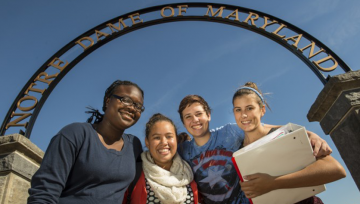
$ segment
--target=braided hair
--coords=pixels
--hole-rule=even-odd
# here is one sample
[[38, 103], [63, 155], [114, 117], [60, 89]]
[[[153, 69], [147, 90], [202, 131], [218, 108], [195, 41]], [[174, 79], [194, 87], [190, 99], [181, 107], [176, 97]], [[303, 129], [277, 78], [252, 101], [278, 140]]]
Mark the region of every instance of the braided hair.
[[[106, 103], [108, 99], [112, 96], [116, 88], [117, 87], [122, 85], [135, 86], [141, 92], [143, 99], [144, 97], [144, 93], [143, 91], [137, 84], [130, 81], [115, 80], [107, 89], [106, 88], [105, 95], [103, 101], [103, 105], [102, 109], [104, 113], [106, 110]], [[89, 123], [90, 123], [95, 119], [94, 124], [98, 123], [102, 121], [103, 117], [104, 114], [100, 113], [99, 110], [92, 107], [86, 107], [90, 110], [84, 112], [92, 115], [87, 119], [88, 124]]]

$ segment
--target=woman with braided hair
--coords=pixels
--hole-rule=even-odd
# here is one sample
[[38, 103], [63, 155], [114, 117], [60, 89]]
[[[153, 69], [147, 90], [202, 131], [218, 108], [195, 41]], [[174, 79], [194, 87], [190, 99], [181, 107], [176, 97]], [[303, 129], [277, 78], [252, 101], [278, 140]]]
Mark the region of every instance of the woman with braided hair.
[[[75, 123], [68, 125], [61, 130], [52, 138], [39, 169], [32, 178], [31, 186], [29, 193], [28, 203], [64, 203], [69, 204], [96, 203], [109, 204], [118, 203], [123, 200], [124, 194], [130, 184], [134, 178], [137, 167], [141, 160], [140, 155], [142, 151], [141, 143], [138, 138], [132, 135], [123, 132], [136, 123], [144, 110], [144, 93], [138, 85], [129, 81], [125, 81], [117, 80], [106, 90], [103, 105], [103, 115], [96, 110], [91, 111], [92, 115], [88, 122], [90, 123]], [[95, 117], [95, 123], [91, 124], [93, 117]]]

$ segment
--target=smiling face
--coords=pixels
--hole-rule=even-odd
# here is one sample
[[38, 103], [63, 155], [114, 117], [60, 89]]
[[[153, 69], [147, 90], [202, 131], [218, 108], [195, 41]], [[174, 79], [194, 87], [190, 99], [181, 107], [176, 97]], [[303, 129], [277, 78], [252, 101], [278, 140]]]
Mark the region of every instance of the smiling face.
[[[124, 130], [130, 127], [136, 123], [140, 117], [141, 113], [135, 110], [133, 106], [128, 106], [124, 104], [118, 99], [114, 97], [111, 97], [106, 100], [106, 110], [104, 116], [104, 121], [108, 121], [110, 123], [115, 127], [119, 129]], [[130, 85], [120, 85], [116, 87], [113, 94], [123, 97], [127, 97], [131, 98], [133, 102], [143, 104], [143, 98], [141, 93], [139, 89], [134, 86]]]
[[194, 103], [189, 106], [188, 106], [182, 111], [183, 123], [188, 132], [193, 136], [195, 140], [200, 138], [203, 137], [210, 138], [209, 123], [211, 119], [211, 115], [210, 114], [208, 115], [201, 104], [199, 103]]
[[247, 132], [251, 132], [255, 130], [261, 125], [261, 119], [262, 117], [265, 113], [265, 106], [260, 107], [257, 97], [259, 97], [255, 94], [245, 94], [243, 95], [235, 98], [233, 102], [234, 106], [233, 110], [235, 119], [237, 124], [245, 133]]
[[172, 164], [173, 157], [175, 156], [177, 150], [177, 146], [176, 131], [173, 125], [168, 121], [159, 121], [152, 125], [152, 126], [147, 137], [145, 139], [145, 143], [150, 153], [153, 158], [155, 163], [159, 166], [169, 171]]

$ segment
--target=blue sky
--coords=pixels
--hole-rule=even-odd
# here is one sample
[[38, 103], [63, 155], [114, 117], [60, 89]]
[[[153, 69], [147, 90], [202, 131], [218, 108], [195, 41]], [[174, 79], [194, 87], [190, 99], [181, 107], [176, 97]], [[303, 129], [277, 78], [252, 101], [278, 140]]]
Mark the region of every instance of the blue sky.
[[[324, 138], [334, 150], [333, 156], [345, 165], [329, 136], [324, 134], [317, 122], [309, 123], [305, 117], [323, 86], [316, 76], [300, 59], [280, 45], [256, 33], [237, 27], [222, 24], [206, 22], [175, 22], [144, 28], [122, 36], [101, 47], [86, 57], [67, 74], [55, 88], [43, 107], [36, 122], [30, 139], [44, 151], [52, 136], [65, 125], [74, 122], [85, 121], [88, 117], [84, 112], [89, 105], [101, 110], [104, 91], [116, 79], [130, 80], [139, 84], [145, 92], [145, 104], [146, 110], [137, 124], [127, 131], [144, 140], [144, 124], [151, 115], [158, 112], [164, 113], [173, 119], [181, 131], [185, 131], [177, 113], [178, 104], [186, 94], [201, 94], [209, 103], [213, 110], [210, 128], [215, 128], [230, 122], [234, 122], [231, 101], [232, 95], [236, 88], [248, 81], [256, 81], [262, 91], [270, 94], [266, 96], [272, 111], [267, 111], [263, 122], [271, 124], [284, 124], [291, 122], [302, 125]], [[304, 30], [328, 46], [354, 70], [360, 69], [357, 64], [360, 28], [359, 0], [315, 0], [291, 1], [282, 0], [264, 1], [237, 0], [209, 1], [165, 1], [161, 0], [105, 1], [50, 1], [38, 0], [34, 1], [16, 0], [10, 1], [0, 0], [0, 22], [3, 29], [0, 35], [0, 57], [1, 61], [0, 92], [3, 97], [0, 103], [0, 118], [4, 118], [11, 104], [24, 85], [42, 64], [65, 45], [84, 32], [104, 22], [129, 12], [147, 7], [169, 3], [185, 2], [209, 2], [229, 4], [254, 9], [282, 19]], [[353, 203], [360, 200], [360, 194], [348, 171], [347, 178], [327, 185], [327, 191], [318, 195], [326, 203]], [[340, 69], [328, 74], [332, 75], [344, 73]], [[7, 134], [14, 133], [8, 130]]]

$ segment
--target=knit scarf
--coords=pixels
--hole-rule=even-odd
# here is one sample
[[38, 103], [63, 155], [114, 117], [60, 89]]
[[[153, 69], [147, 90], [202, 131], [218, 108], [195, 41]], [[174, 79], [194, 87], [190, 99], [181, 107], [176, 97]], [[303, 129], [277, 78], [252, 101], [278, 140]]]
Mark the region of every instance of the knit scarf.
[[187, 190], [186, 186], [193, 180], [193, 173], [190, 166], [186, 162], [182, 160], [177, 152], [173, 158], [173, 162], [169, 172], [168, 171], [156, 165], [149, 151], [141, 153], [141, 159], [142, 157], [144, 175], [155, 194], [158, 199], [164, 204], [179, 204], [183, 203], [186, 199], [187, 195]]

